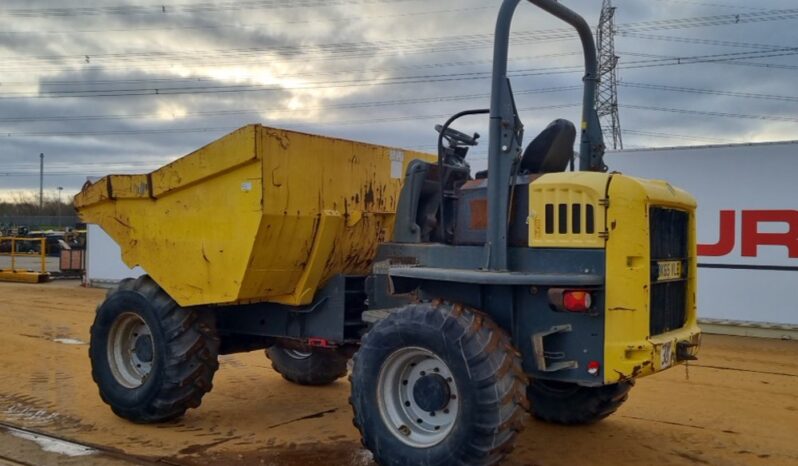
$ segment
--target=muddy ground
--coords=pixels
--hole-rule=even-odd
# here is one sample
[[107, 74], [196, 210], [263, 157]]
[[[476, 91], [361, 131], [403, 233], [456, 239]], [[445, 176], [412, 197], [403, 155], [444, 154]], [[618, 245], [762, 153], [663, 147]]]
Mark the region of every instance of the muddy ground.
[[[349, 386], [344, 380], [323, 388], [299, 387], [284, 381], [271, 368], [262, 351], [222, 357], [212, 392], [205, 397], [202, 406], [177, 422], [155, 426], [135, 425], [115, 417], [100, 400], [91, 378], [87, 349], [88, 331], [96, 305], [102, 300], [105, 290], [81, 288], [76, 281], [62, 281], [39, 285], [0, 283], [0, 464], [124, 464], [299, 465], [310, 464], [371, 465], [369, 453], [361, 449], [347, 401]], [[699, 361], [639, 381], [626, 404], [612, 417], [594, 426], [565, 428], [529, 420], [507, 465], [568, 465], [798, 465], [798, 342], [706, 335]], [[73, 456], [49, 445], [46, 439], [77, 447], [94, 447], [90, 455]], [[22, 428], [27, 437], [8, 427]]]

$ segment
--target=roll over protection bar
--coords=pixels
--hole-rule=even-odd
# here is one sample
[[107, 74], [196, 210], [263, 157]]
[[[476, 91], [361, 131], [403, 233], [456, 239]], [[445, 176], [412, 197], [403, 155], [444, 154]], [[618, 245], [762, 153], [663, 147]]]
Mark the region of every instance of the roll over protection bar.
[[578, 33], [582, 44], [585, 64], [584, 87], [581, 124], [582, 132], [580, 147], [580, 161], [579, 168], [583, 171], [606, 171], [607, 168], [603, 161], [605, 146], [598, 116], [595, 107], [595, 101], [596, 89], [599, 83], [597, 53], [591, 29], [583, 17], [554, 0], [529, 0], [530, 2], [574, 27]]
[[[509, 192], [520, 156], [523, 127], [519, 119], [507, 73], [508, 52], [510, 28], [514, 12], [521, 0], [504, 0], [500, 8], [495, 31], [491, 94], [488, 171], [488, 219], [484, 269], [490, 270], [507, 270], [507, 244]], [[533, 4], [571, 25], [577, 30], [582, 43], [585, 60], [585, 68], [580, 150], [580, 171], [607, 171], [603, 159], [605, 146], [595, 105], [596, 88], [598, 83], [598, 67], [595, 43], [589, 26], [581, 16], [554, 0], [528, 0]]]

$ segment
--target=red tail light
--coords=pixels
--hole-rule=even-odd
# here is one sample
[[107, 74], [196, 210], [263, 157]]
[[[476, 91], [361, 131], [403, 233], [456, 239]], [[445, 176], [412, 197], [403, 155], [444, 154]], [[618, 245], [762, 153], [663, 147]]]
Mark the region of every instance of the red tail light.
[[563, 306], [565, 310], [572, 312], [585, 312], [589, 310], [592, 303], [592, 299], [590, 293], [586, 291], [581, 291], [573, 290], [564, 292], [563, 297]]

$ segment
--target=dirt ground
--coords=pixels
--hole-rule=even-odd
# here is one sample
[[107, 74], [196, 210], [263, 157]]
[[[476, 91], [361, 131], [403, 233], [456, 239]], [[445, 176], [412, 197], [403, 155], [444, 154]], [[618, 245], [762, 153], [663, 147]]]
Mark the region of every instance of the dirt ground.
[[[71, 280], [38, 285], [0, 283], [0, 464], [139, 464], [298, 465], [321, 463], [333, 465], [371, 465], [370, 455], [361, 448], [347, 401], [349, 386], [344, 380], [322, 388], [299, 387], [284, 381], [271, 368], [262, 351], [222, 357], [212, 390], [200, 406], [178, 422], [153, 426], [135, 425], [115, 417], [100, 400], [91, 378], [87, 349], [88, 332], [95, 308], [105, 294], [104, 290], [83, 288]], [[584, 427], [560, 427], [529, 420], [506, 464], [546, 466], [565, 465], [798, 465], [798, 342], [706, 335], [698, 362], [638, 381], [628, 401], [614, 416], [596, 425]], [[70, 456], [40, 439], [31, 439], [39, 434], [97, 449], [87, 456]]]

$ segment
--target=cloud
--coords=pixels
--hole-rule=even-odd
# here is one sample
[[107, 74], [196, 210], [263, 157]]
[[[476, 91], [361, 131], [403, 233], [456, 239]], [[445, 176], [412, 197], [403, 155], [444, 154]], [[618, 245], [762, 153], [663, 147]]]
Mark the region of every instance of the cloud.
[[[230, 1], [200, 10], [185, 2], [166, 6], [167, 13], [109, 14], [102, 9], [66, 16], [38, 14], [43, 7], [63, 7], [59, 1], [39, 1], [26, 17], [14, 9], [29, 8], [28, 2], [8, 1], [0, 18], [0, 134], [0, 193], [12, 189], [38, 189], [38, 153], [46, 153], [46, 188], [65, 186], [65, 193], [75, 193], [88, 175], [148, 171], [195, 149], [244, 124], [255, 122], [393, 146], [432, 149], [435, 141], [433, 126], [459, 110], [487, 106], [493, 28], [499, 2], [468, 1], [454, 2], [332, 0], [326, 3], [287, 2], [284, 8], [229, 8]], [[795, 55], [699, 64], [639, 67], [644, 60], [762, 51], [756, 44], [794, 45], [794, 19], [646, 31], [661, 38], [617, 37], [621, 81], [693, 89], [694, 92], [620, 87], [621, 122], [628, 146], [696, 144], [723, 141], [758, 141], [794, 138], [795, 122], [740, 117], [795, 116], [795, 101], [702, 93], [701, 89], [776, 96], [794, 95]], [[529, 140], [555, 117], [579, 121], [579, 107], [539, 108], [581, 102], [580, 89], [541, 92], [537, 90], [581, 85], [579, 41], [559, 22], [523, 1], [514, 20], [510, 68], [519, 106]], [[644, 22], [723, 15], [792, 7], [788, 0], [771, 0], [756, 7], [719, 0], [708, 2], [677, 0], [615, 0], [619, 30]], [[487, 119], [471, 118], [458, 122], [459, 129], [483, 133], [482, 145], [473, 152], [472, 166], [483, 169], [487, 150]], [[597, 24], [599, 4], [596, 0], [573, 0], [565, 3], [584, 15], [590, 24]], [[739, 115], [735, 117], [677, 113], [678, 109]], [[85, 96], [90, 93], [118, 94], [122, 92], [136, 95], [108, 97]]]

